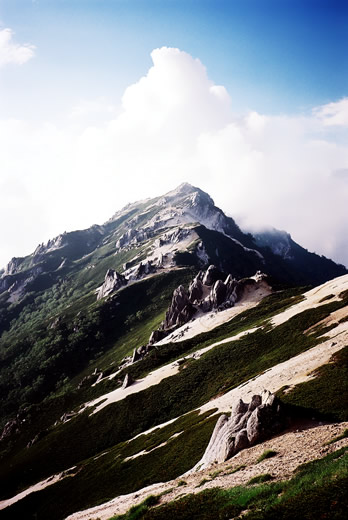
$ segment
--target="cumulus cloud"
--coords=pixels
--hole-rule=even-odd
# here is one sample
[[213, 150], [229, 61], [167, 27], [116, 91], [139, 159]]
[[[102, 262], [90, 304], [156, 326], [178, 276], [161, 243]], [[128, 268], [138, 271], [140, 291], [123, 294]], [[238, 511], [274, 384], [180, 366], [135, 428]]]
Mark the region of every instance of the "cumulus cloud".
[[13, 39], [14, 35], [13, 31], [9, 27], [4, 29], [0, 30], [0, 67], [10, 64], [22, 65], [31, 59], [34, 55], [35, 50], [35, 46], [30, 44], [20, 44], [16, 43]]
[[[271, 116], [251, 111], [242, 117], [233, 115], [233, 101], [224, 87], [213, 83], [199, 60], [180, 50], [165, 47], [152, 51], [153, 64], [146, 75], [127, 88], [122, 98], [120, 110], [107, 117], [91, 119], [100, 104], [98, 100], [82, 104], [75, 112], [74, 122], [68, 115], [65, 129], [43, 123], [37, 126], [21, 121], [0, 121], [0, 159], [6, 182], [14, 185], [13, 215], [22, 215], [33, 230], [30, 234], [33, 250], [37, 243], [61, 232], [103, 222], [127, 202], [162, 194], [185, 180], [209, 192], [219, 206], [250, 230], [268, 225], [289, 231], [304, 247], [348, 264], [346, 220], [348, 145], [339, 132], [347, 131], [343, 125], [348, 98], [315, 108], [309, 115], [293, 115]], [[8, 225], [21, 244], [21, 226], [7, 218]], [[76, 126], [75, 119], [88, 113], [90, 118], [88, 124]], [[41, 218], [31, 211], [28, 204], [40, 209]], [[22, 209], [23, 199], [30, 201]], [[0, 206], [4, 196], [0, 190]], [[333, 123], [336, 131], [332, 136]]]

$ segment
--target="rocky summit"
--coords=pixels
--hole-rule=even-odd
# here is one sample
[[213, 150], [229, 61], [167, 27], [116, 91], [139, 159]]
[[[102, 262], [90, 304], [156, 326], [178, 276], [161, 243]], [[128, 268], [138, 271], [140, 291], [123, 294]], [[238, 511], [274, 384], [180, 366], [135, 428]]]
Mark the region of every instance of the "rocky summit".
[[135, 513], [145, 520], [209, 518], [294, 519], [300, 509], [306, 518], [341, 518], [346, 506], [347, 418], [348, 272], [344, 266], [310, 252], [292, 240], [288, 232], [271, 229], [255, 235], [245, 232], [217, 206], [208, 194], [186, 182], [165, 195], [127, 205], [103, 224], [83, 230], [62, 233], [23, 258], [13, 258], [0, 273], [0, 383], [2, 402], [0, 417], [0, 519], [71, 520], [95, 518], [107, 520], [141, 504]]

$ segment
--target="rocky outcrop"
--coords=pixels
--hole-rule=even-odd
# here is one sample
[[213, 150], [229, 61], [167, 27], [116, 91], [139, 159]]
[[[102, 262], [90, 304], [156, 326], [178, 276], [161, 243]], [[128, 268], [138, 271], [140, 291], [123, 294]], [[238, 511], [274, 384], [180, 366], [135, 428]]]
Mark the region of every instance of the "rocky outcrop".
[[150, 260], [146, 260], [148, 261], [140, 262], [133, 271], [128, 277], [128, 279], [133, 280], [138, 280], [147, 275], [152, 274], [156, 272], [156, 266], [154, 266]]
[[126, 374], [122, 385], [122, 389], [124, 389], [130, 386], [135, 382], [130, 374]]
[[127, 284], [127, 280], [123, 275], [112, 269], [108, 269], [107, 273], [106, 273], [103, 285], [97, 289], [97, 300], [98, 300], [116, 291]]
[[176, 329], [191, 320], [195, 315], [212, 311], [220, 311], [233, 306], [237, 302], [253, 293], [263, 285], [267, 286], [269, 291], [271, 290], [266, 280], [267, 276], [259, 272], [253, 277], [244, 279], [237, 281], [230, 275], [223, 281], [224, 275], [214, 265], [210, 265], [206, 271], [200, 271], [191, 283], [187, 292], [183, 286], [180, 286], [174, 291], [171, 304], [159, 329], [153, 331], [150, 337], [149, 345], [153, 344], [161, 340]]
[[38, 265], [24, 271], [15, 273], [15, 274], [4, 276], [0, 280], [0, 292], [7, 290], [9, 294], [8, 301], [12, 303], [16, 303], [30, 290], [29, 286], [43, 271], [43, 267], [40, 265]]
[[122, 234], [119, 238], [116, 243], [116, 250], [125, 249], [129, 249], [136, 246], [153, 236], [153, 229], [142, 229], [130, 228], [129, 230]]
[[160, 329], [156, 329], [158, 330], [155, 330], [151, 333], [149, 341], [149, 344], [152, 344], [162, 340], [163, 339], [169, 334], [169, 330]]
[[194, 279], [192, 283], [190, 284], [189, 289], [189, 298], [190, 302], [194, 303], [198, 303], [203, 297], [204, 291], [203, 284], [201, 280], [201, 273], [199, 273]]
[[283, 407], [280, 401], [276, 396], [266, 390], [260, 395], [254, 395], [249, 404], [245, 403], [240, 399], [233, 405], [231, 416], [221, 415], [218, 420], [206, 450], [202, 458], [191, 471], [196, 471], [208, 467], [215, 462], [223, 462], [234, 456], [241, 450], [267, 439], [280, 432], [286, 427], [288, 422], [284, 412]]
[[21, 422], [17, 416], [16, 418], [10, 419], [5, 425], [0, 437], [0, 441], [19, 433], [20, 432], [20, 428]]
[[185, 289], [181, 284], [173, 293], [172, 301], [163, 323], [163, 329], [171, 329], [182, 325], [191, 319], [194, 314], [196, 310], [190, 302], [188, 294]]
[[0, 441], [2, 441], [16, 435], [21, 433], [23, 428], [29, 424], [30, 424], [30, 413], [28, 416], [28, 408], [26, 408], [21, 411], [17, 413], [16, 417], [11, 418], [5, 425], [0, 435]]
[[9, 287], [13, 284], [13, 280], [11, 276], [7, 276], [3, 274], [0, 278], [0, 293], [9, 289]]
[[84, 387], [90, 386], [95, 383], [103, 377], [103, 373], [97, 368], [96, 368], [93, 373], [86, 376], [80, 381], [77, 388], [80, 389]]
[[203, 279], [202, 281], [203, 285], [211, 286], [218, 280], [219, 280], [222, 274], [217, 268], [216, 266], [212, 265], [210, 265], [204, 274]]
[[5, 268], [3, 276], [16, 274], [20, 269], [20, 267], [24, 259], [25, 258], [19, 257], [13, 257], [10, 261]]
[[217, 280], [215, 283], [211, 292], [211, 297], [212, 307], [215, 308], [219, 308], [221, 304], [225, 302], [226, 294], [226, 286], [221, 280]]

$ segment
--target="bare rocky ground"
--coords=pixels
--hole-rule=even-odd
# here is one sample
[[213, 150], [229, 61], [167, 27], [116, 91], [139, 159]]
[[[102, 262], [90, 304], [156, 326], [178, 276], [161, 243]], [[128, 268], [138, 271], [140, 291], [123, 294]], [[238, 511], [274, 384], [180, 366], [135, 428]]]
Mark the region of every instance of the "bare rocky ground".
[[[290, 479], [299, 465], [325, 456], [343, 447], [348, 445], [348, 437], [329, 445], [324, 444], [341, 434], [348, 426], [348, 422], [328, 424], [324, 424], [312, 421], [308, 421], [297, 424], [286, 432], [265, 442], [242, 451], [226, 462], [213, 465], [205, 470], [182, 476], [169, 482], [154, 484], [130, 494], [117, 497], [111, 501], [96, 507], [69, 516], [67, 520], [107, 520], [114, 515], [126, 513], [130, 507], [138, 504], [151, 494], [156, 495], [163, 494], [160, 500], [160, 505], [193, 493], [198, 493], [203, 490], [215, 487], [228, 488], [240, 485], [245, 485], [252, 477], [267, 473], [271, 474], [274, 481]], [[265, 450], [273, 450], [278, 453], [274, 456], [257, 464], [257, 460]]]

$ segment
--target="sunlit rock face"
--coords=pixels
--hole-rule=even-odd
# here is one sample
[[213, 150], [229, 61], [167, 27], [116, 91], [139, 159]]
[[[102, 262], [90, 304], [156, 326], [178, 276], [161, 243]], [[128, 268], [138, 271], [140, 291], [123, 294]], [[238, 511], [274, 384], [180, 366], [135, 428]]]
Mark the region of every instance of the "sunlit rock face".
[[255, 292], [262, 287], [266, 287], [268, 292], [272, 292], [267, 280], [267, 276], [259, 272], [252, 277], [237, 281], [230, 275], [226, 277], [214, 265], [210, 265], [206, 271], [200, 271], [190, 284], [187, 291], [181, 284], [174, 292], [171, 303], [164, 320], [157, 331], [152, 332], [149, 342], [150, 345], [162, 339], [176, 328], [182, 326], [193, 318], [198, 316], [203, 313], [222, 310], [233, 307], [235, 303]]
[[127, 284], [127, 280], [123, 275], [112, 269], [109, 269], [106, 274], [103, 285], [98, 289], [97, 296], [98, 300], [106, 296], [124, 286]]
[[269, 438], [283, 430], [286, 426], [288, 422], [281, 403], [277, 397], [265, 389], [260, 395], [257, 394], [253, 396], [250, 403], [245, 403], [240, 399], [233, 405], [230, 418], [224, 414], [219, 417], [208, 445], [202, 458], [191, 471], [201, 470], [208, 467], [215, 462], [223, 462], [236, 455], [239, 451]]

